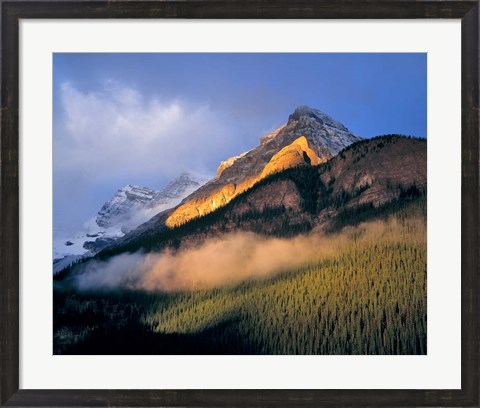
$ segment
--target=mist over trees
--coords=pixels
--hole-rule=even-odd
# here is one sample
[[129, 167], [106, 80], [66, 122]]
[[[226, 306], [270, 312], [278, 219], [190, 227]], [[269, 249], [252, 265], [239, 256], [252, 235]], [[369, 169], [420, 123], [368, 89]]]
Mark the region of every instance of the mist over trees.
[[270, 278], [253, 280], [240, 285], [230, 285], [210, 289], [173, 292], [168, 293], [135, 291], [56, 292], [54, 296], [54, 308], [55, 352], [71, 354], [322, 354], [426, 354], [427, 311], [426, 295], [426, 201], [418, 198], [386, 221], [373, 221], [344, 229], [343, 233], [349, 244], [340, 251], [318, 262]]
[[[65, 354], [403, 354], [427, 354], [427, 259], [426, 140], [388, 135], [353, 143], [330, 160], [317, 166], [303, 165], [276, 172], [261, 180], [220, 208], [172, 228], [166, 227], [161, 218], [150, 228], [142, 230], [103, 250], [91, 259], [78, 261], [54, 277], [54, 354]], [[275, 200], [283, 187], [282, 201]]]

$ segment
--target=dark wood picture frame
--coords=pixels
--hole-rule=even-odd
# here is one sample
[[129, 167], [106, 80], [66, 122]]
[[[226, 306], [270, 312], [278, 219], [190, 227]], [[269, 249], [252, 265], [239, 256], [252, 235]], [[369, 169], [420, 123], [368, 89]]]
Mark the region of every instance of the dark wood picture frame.
[[[5, 406], [230, 406], [234, 407], [291, 406], [479, 406], [479, 263], [479, 8], [479, 0], [457, 1], [429, 0], [425, 1], [403, 0], [292, 1], [244, 0], [222, 1], [218, 0], [196, 1], [5, 1], [1, 0], [1, 113], [0, 288], [1, 297], [0, 316], [0, 405]], [[462, 41], [462, 215], [462, 257], [461, 268], [462, 290], [462, 346], [461, 390], [37, 390], [19, 389], [19, 122], [19, 19], [61, 19], [84, 18], [178, 18], [199, 19], [203, 18], [334, 19], [391, 19], [422, 18], [461, 19]]]

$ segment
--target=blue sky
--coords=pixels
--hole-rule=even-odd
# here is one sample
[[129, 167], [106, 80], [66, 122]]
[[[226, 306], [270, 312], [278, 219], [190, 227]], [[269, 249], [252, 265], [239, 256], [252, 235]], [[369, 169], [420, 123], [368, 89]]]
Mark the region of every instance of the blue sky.
[[54, 132], [54, 221], [56, 229], [76, 228], [84, 221], [93, 216], [118, 188], [130, 183], [158, 189], [185, 169], [204, 174], [213, 174], [220, 161], [256, 146], [261, 136], [284, 123], [298, 105], [307, 105], [319, 109], [342, 123], [354, 133], [366, 138], [391, 132], [426, 137], [427, 81], [427, 54], [115, 54], [55, 53], [53, 59]]

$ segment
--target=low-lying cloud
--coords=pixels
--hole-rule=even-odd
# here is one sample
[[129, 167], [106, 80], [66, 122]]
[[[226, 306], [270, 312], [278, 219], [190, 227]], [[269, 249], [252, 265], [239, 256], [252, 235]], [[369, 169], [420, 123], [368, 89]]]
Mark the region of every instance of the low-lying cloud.
[[[210, 239], [195, 247], [177, 250], [167, 249], [157, 254], [122, 254], [104, 262], [98, 261], [91, 261], [83, 265], [84, 270], [77, 277], [77, 284], [80, 289], [109, 289], [124, 288], [151, 291], [178, 291], [204, 289], [227, 285], [237, 284], [244, 281], [267, 278], [283, 272], [294, 271], [304, 266], [321, 262], [354, 247], [360, 251], [364, 248], [380, 242], [384, 243], [401, 241], [408, 242], [426, 242], [425, 219], [414, 217], [408, 221], [407, 227], [401, 226], [395, 218], [385, 221], [373, 221], [354, 227], [347, 227], [337, 234], [326, 235], [316, 232], [287, 239], [267, 237], [248, 232], [237, 232]], [[404, 232], [408, 226], [408, 235]]]
[[141, 289], [149, 291], [175, 291], [200, 289], [233, 284], [252, 279], [266, 278], [278, 273], [298, 268], [306, 264], [318, 261], [334, 253], [347, 242], [344, 237], [328, 238], [321, 235], [300, 236], [292, 239], [268, 238], [251, 233], [240, 232], [230, 234], [220, 238], [211, 239], [196, 247], [176, 251], [169, 249], [157, 254], [124, 254], [117, 256], [106, 262], [89, 262], [83, 274], [78, 277], [78, 284], [81, 289], [106, 288], [120, 288]]

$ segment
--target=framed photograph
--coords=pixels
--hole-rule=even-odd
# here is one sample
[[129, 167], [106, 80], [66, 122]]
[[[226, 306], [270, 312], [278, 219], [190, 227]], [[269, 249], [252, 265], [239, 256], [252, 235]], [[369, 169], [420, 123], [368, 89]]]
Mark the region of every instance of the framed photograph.
[[479, 1], [427, 1], [358, 2], [168, 1], [2, 1], [1, 244], [0, 404], [6, 406], [479, 406], [478, 314], [479, 62]]

